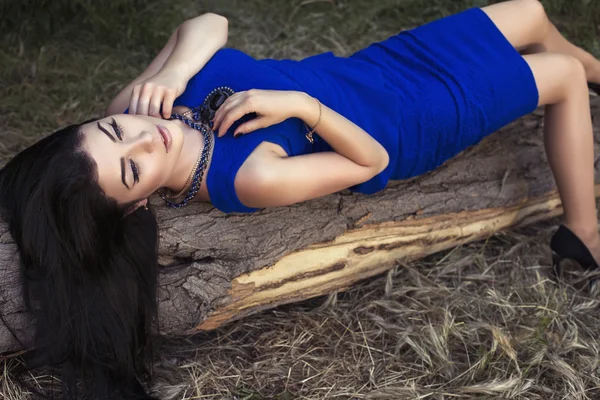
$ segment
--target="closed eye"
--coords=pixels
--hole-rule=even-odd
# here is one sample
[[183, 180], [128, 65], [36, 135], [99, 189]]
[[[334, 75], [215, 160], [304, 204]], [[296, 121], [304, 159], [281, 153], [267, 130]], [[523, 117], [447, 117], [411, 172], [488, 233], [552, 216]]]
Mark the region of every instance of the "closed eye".
[[113, 129], [118, 139], [122, 141], [123, 139], [123, 132], [122, 127], [118, 124], [114, 118], [112, 118], [112, 123], [111, 121], [110, 125]]
[[137, 165], [132, 161], [134, 160], [130, 160], [130, 164], [132, 171], [134, 179], [134, 183], [138, 183], [139, 181], [139, 173], [140, 171], [138, 165]]

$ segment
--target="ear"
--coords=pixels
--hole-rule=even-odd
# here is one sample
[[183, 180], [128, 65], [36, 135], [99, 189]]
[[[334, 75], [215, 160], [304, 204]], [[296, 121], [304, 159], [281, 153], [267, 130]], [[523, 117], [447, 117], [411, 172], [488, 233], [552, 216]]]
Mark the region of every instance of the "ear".
[[128, 208], [125, 212], [123, 216], [123, 218], [135, 211], [139, 208], [142, 207], [146, 209], [147, 210], [148, 209], [147, 205], [148, 203], [148, 199], [144, 199], [137, 202]]

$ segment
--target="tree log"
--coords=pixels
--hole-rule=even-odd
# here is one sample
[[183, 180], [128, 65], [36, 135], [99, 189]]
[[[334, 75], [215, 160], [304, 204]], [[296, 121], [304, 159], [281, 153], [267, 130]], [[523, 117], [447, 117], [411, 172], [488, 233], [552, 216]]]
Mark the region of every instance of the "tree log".
[[[542, 138], [542, 109], [512, 123], [428, 174], [408, 180], [391, 182], [385, 190], [370, 196], [343, 192], [291, 206], [268, 209], [252, 214], [224, 214], [207, 204], [197, 203], [175, 212], [162, 206], [159, 199], [152, 199], [160, 226], [159, 262], [161, 266], [159, 281], [159, 333], [173, 335], [211, 329], [253, 313], [280, 305], [346, 289], [359, 280], [381, 273], [400, 260], [416, 259], [457, 245], [481, 239], [508, 227], [533, 223], [561, 214], [562, 208], [545, 155]], [[18, 351], [30, 345], [31, 321], [22, 303], [18, 272], [18, 256], [5, 224], [0, 224], [0, 312], [3, 318], [0, 328], [0, 352]], [[600, 98], [593, 97], [591, 114], [600, 118]], [[594, 143], [597, 155], [600, 139], [600, 127], [596, 126]], [[596, 185], [596, 196], [600, 195], [600, 184]], [[596, 183], [600, 177], [596, 162]]]

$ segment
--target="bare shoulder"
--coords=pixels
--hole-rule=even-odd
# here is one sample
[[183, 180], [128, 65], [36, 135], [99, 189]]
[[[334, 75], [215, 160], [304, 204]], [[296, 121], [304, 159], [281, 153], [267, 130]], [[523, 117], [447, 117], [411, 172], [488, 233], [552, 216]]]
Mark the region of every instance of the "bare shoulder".
[[266, 175], [269, 169], [273, 167], [273, 162], [289, 156], [280, 145], [266, 141], [259, 144], [246, 159], [237, 172], [234, 182], [234, 186], [239, 199], [243, 204], [247, 205], [247, 201], [251, 203], [256, 194], [256, 190], [261, 190], [261, 183], [266, 179]]
[[280, 145], [265, 141], [257, 146], [246, 159], [239, 169], [236, 176], [236, 180], [246, 177], [255, 177], [254, 175], [258, 169], [271, 165], [273, 160], [277, 159], [288, 158], [288, 154], [286, 152]]

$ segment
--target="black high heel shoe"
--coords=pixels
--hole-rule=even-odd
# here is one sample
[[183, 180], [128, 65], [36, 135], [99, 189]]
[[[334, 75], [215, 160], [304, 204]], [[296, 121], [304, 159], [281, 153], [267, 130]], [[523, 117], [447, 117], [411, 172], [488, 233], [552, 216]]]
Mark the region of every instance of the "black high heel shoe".
[[[561, 267], [561, 262], [566, 259], [570, 259], [576, 261], [583, 269], [583, 275], [580, 271], [568, 271], [581, 277], [587, 282], [587, 272], [600, 269], [600, 267], [585, 244], [569, 229], [562, 224], [551, 238], [550, 247], [552, 251], [552, 257], [553, 271], [557, 279], [561, 278], [564, 272]], [[593, 286], [597, 279], [597, 277], [588, 283]]]
[[588, 87], [591, 91], [595, 92], [596, 95], [600, 96], [600, 84], [594, 83], [588, 83]]

